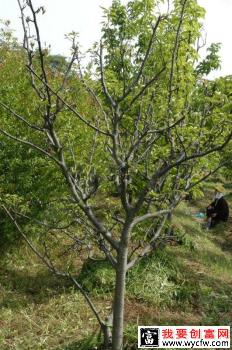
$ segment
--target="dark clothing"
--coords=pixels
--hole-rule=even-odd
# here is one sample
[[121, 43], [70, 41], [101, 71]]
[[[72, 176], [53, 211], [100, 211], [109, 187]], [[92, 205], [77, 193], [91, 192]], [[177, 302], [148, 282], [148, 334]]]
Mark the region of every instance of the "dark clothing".
[[[222, 221], [225, 222], [228, 220], [229, 214], [229, 208], [227, 202], [224, 198], [224, 197], [219, 198], [221, 199], [216, 199], [208, 206], [206, 211], [207, 217], [208, 218], [212, 218], [211, 225], [211, 227], [215, 226], [217, 224]], [[211, 215], [216, 214], [215, 218]]]

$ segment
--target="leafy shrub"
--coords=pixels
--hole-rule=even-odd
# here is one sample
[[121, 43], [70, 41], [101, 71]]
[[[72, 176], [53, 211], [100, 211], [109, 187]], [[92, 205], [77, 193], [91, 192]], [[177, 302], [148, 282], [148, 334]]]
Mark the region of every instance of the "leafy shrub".
[[97, 261], [89, 259], [83, 266], [79, 279], [83, 287], [86, 291], [95, 293], [100, 294], [107, 293], [112, 291], [114, 287], [115, 276], [115, 272], [107, 260], [99, 260]]

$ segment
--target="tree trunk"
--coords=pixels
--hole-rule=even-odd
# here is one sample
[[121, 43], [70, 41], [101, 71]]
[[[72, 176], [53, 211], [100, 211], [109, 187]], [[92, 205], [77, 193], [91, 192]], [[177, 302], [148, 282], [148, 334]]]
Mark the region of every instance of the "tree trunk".
[[123, 350], [123, 341], [124, 319], [124, 309], [125, 287], [127, 261], [128, 249], [127, 244], [123, 244], [125, 245], [121, 245], [118, 254], [118, 262], [116, 272], [116, 280], [114, 300], [113, 307], [113, 319], [112, 350]]
[[112, 320], [113, 314], [111, 313], [107, 318], [105, 323], [101, 325], [101, 331], [103, 335], [103, 343], [101, 349], [106, 350], [111, 350], [112, 348]]
[[101, 328], [103, 335], [104, 342], [103, 343], [103, 349], [106, 350], [111, 350], [112, 348], [112, 337], [111, 330], [110, 326], [105, 324], [106, 325], [102, 325]]

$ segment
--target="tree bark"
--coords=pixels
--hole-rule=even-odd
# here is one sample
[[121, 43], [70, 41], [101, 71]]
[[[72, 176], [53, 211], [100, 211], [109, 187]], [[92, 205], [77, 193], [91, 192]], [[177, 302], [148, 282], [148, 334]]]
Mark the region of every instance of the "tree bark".
[[103, 344], [103, 349], [106, 350], [111, 350], [112, 346], [112, 336], [110, 326], [106, 324], [105, 324], [101, 326], [101, 328], [103, 336], [104, 341]]
[[112, 346], [112, 350], [123, 350], [123, 341], [124, 319], [124, 309], [125, 289], [125, 285], [127, 265], [128, 248], [127, 243], [120, 245], [118, 256], [118, 262], [116, 270], [116, 280], [114, 300], [113, 315], [113, 323]]

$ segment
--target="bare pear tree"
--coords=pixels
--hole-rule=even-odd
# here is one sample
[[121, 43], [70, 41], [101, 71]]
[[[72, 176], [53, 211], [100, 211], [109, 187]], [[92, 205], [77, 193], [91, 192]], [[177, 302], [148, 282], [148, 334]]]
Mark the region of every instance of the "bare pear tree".
[[[225, 118], [215, 125], [213, 108], [207, 104], [203, 112], [199, 110], [196, 102], [200, 81], [194, 70], [197, 58], [195, 43], [200, 34], [200, 28], [198, 20], [200, 8], [194, 0], [181, 0], [176, 2], [175, 8], [164, 14], [160, 14], [152, 1], [140, 1], [140, 7], [136, 6], [137, 1], [124, 6], [118, 1], [114, 1], [111, 9], [105, 11], [106, 21], [103, 27], [101, 42], [92, 49], [93, 61], [92, 75], [83, 69], [79, 47], [74, 34], [70, 36], [72, 43], [72, 54], [65, 72], [59, 73], [59, 87], [52, 75], [47, 58], [49, 54], [42, 44], [37, 16], [44, 11], [43, 7], [35, 8], [31, 0], [18, 0], [24, 33], [23, 46], [27, 56], [26, 68], [39, 105], [41, 119], [23, 116], [1, 99], [0, 104], [2, 110], [28, 129], [28, 139], [21, 137], [13, 130], [0, 127], [0, 133], [9, 139], [39, 152], [57, 167], [65, 180], [69, 195], [66, 199], [74, 209], [74, 220], [65, 227], [47, 227], [48, 231], [57, 229], [64, 234], [70, 234], [75, 245], [80, 236], [68, 231], [68, 227], [79, 225], [82, 240], [87, 238], [87, 243], [98, 248], [116, 271], [114, 298], [112, 302], [113, 321], [103, 320], [87, 293], [78, 281], [78, 277], [68, 271], [58, 269], [45, 248], [42, 253], [25, 234], [17, 219], [21, 215], [5, 205], [2, 207], [28, 245], [53, 274], [70, 279], [83, 295], [98, 321], [104, 336], [104, 349], [123, 350], [125, 288], [127, 271], [155, 249], [156, 242], [166, 235], [172, 213], [188, 191], [225, 165], [217, 164], [213, 167], [213, 156], [224, 149], [231, 142], [232, 132]], [[82, 154], [63, 141], [61, 116], [68, 114], [82, 128], [92, 135], [92, 143], [86, 144], [90, 162], [83, 166]], [[70, 75], [75, 75], [94, 106], [96, 113], [83, 114], [70, 94], [69, 83]], [[109, 207], [107, 212], [99, 212], [97, 205], [99, 193], [106, 198], [111, 197], [110, 188], [114, 186], [117, 193], [119, 208], [116, 213]], [[97, 173], [97, 164], [102, 160], [95, 157], [99, 146], [106, 160], [103, 175]], [[30, 135], [40, 134], [37, 144]], [[102, 192], [102, 185], [108, 182], [108, 190]], [[212, 160], [205, 163], [205, 159]]]

